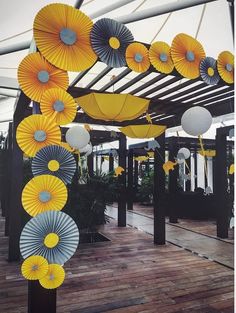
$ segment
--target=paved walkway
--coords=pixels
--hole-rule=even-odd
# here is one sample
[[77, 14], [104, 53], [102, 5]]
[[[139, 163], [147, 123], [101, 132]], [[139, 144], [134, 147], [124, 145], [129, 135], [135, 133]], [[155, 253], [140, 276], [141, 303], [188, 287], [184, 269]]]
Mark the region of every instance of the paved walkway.
[[[234, 245], [211, 237], [175, 226], [176, 225], [166, 224], [166, 240], [171, 243], [179, 246], [194, 253], [198, 254], [199, 256], [204, 257], [217, 262], [221, 264], [229, 267], [234, 269]], [[127, 211], [127, 224], [138, 229], [150, 234], [153, 235], [153, 218], [151, 217], [141, 215], [131, 211]], [[107, 215], [117, 220], [117, 208], [109, 206], [107, 208]]]

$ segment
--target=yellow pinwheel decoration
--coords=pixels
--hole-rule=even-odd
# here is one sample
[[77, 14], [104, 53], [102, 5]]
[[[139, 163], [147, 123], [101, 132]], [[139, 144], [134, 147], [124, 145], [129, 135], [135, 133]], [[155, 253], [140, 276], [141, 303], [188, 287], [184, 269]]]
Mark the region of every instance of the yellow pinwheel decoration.
[[91, 67], [96, 62], [97, 57], [90, 44], [90, 33], [92, 29], [93, 23], [89, 17], [79, 10], [71, 6], [58, 3], [52, 3], [42, 8], [35, 17], [33, 28], [35, 41], [38, 48], [47, 60], [59, 68], [70, 71], [82, 71]]
[[156, 42], [154, 42], [151, 46], [149, 50], [149, 58], [151, 63], [157, 71], [167, 74], [171, 73], [173, 71], [174, 67], [173, 60], [172, 62], [170, 51], [170, 47], [167, 43], [160, 41]]
[[54, 88], [60, 88], [64, 90], [68, 88], [69, 82], [68, 73], [62, 70], [57, 68], [48, 62], [46, 60], [39, 52], [28, 54], [23, 60], [22, 60], [18, 68], [18, 81], [21, 88], [26, 95], [31, 99], [35, 101], [40, 102], [43, 94], [47, 89]]
[[60, 142], [60, 144], [59, 145], [66, 149], [70, 152], [74, 152], [74, 149], [71, 147], [70, 146], [67, 142]]
[[46, 146], [56, 144], [54, 145], [60, 144], [61, 139], [61, 135], [60, 128], [48, 118], [44, 116], [39, 114], [35, 114], [30, 116], [26, 118], [18, 125], [16, 133], [16, 139], [18, 144], [22, 151], [31, 157], [33, 157], [36, 155], [37, 151]]
[[58, 125], [64, 125], [69, 123], [73, 121], [76, 115], [77, 109], [77, 104], [76, 104], [74, 99], [70, 94], [63, 90], [58, 88], [54, 88], [46, 90], [42, 96], [40, 103], [40, 107], [42, 114], [48, 117], [49, 118]]
[[43, 257], [38, 255], [34, 255], [29, 257], [22, 263], [21, 270], [23, 276], [28, 280], [37, 280], [42, 278], [47, 274], [49, 266], [47, 260]]
[[49, 264], [48, 271], [44, 277], [40, 279], [39, 278], [39, 282], [43, 288], [48, 289], [53, 289], [57, 288], [62, 285], [63, 282], [65, 278], [65, 272], [62, 266], [58, 264]]
[[29, 215], [34, 216], [38, 215], [40, 213], [47, 211], [53, 211], [62, 209], [66, 203], [67, 199], [67, 189], [64, 183], [58, 178], [54, 176], [50, 175], [40, 175], [31, 179], [26, 185], [23, 190], [22, 195], [22, 203], [23, 207]]
[[217, 67], [219, 74], [224, 81], [229, 84], [232, 84], [234, 81], [234, 56], [231, 52], [227, 51], [224, 51], [220, 53], [217, 59]]
[[114, 176], [117, 177], [120, 175], [122, 175], [122, 171], [123, 173], [125, 171], [123, 167], [119, 166], [114, 169], [115, 172]]
[[129, 68], [136, 72], [144, 72], [148, 70], [150, 66], [150, 63], [148, 55], [148, 50], [143, 44], [139, 43], [133, 43], [129, 44], [126, 50], [126, 61]]
[[164, 170], [166, 175], [168, 175], [170, 170], [174, 170], [174, 168], [178, 163], [176, 162], [168, 161], [164, 163], [163, 166], [163, 170]]
[[175, 67], [178, 72], [183, 76], [190, 79], [194, 79], [200, 76], [200, 71], [199, 67], [201, 60], [206, 57], [204, 50], [201, 44], [194, 38], [186, 34], [180, 33], [173, 39], [171, 47], [171, 56]]

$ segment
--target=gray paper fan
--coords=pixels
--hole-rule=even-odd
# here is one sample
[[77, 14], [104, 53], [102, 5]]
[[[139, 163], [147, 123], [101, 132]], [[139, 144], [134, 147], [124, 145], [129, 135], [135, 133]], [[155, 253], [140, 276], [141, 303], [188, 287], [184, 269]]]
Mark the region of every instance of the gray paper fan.
[[[62, 212], [58, 211], [48, 211], [38, 215], [30, 220], [25, 226], [21, 234], [20, 239], [20, 250], [23, 257], [25, 259], [30, 256], [35, 255], [40, 255], [47, 259], [49, 263], [63, 264], [72, 257], [76, 250], [79, 242], [79, 232], [76, 224], [70, 216]], [[45, 241], [49, 234], [54, 234], [54, 236], [58, 236], [58, 241], [55, 246], [51, 247], [46, 246]]]
[[[35, 156], [32, 161], [32, 171], [34, 176], [42, 175], [46, 174], [53, 175], [61, 179], [65, 184], [70, 183], [74, 175], [76, 168], [76, 164], [75, 160], [73, 156], [69, 151], [64, 148], [60, 146], [55, 145], [51, 145], [43, 148], [39, 150]], [[50, 162], [57, 162], [58, 166], [58, 169], [50, 170]]]

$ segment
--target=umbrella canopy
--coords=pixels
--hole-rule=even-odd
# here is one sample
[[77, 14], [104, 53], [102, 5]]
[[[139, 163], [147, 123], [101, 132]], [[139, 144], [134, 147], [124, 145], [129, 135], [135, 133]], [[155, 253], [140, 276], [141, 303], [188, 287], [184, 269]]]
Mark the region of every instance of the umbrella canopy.
[[144, 125], [131, 125], [119, 128], [122, 133], [131, 138], [138, 138], [142, 139], [147, 138], [154, 138], [160, 136], [164, 131], [165, 133], [166, 126], [162, 125], [146, 124]]

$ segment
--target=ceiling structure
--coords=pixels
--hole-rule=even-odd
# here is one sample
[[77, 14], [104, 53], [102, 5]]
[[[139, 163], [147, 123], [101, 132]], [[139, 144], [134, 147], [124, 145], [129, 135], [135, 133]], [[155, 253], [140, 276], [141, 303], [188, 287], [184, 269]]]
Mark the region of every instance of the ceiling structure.
[[[200, 79], [187, 80], [175, 72], [170, 75], [158, 73], [152, 66], [147, 72], [138, 74], [125, 67], [115, 69], [107, 66], [103, 63], [98, 61], [92, 68], [80, 73], [70, 73], [70, 85], [69, 92], [75, 97], [92, 92], [127, 93], [145, 98], [150, 99], [149, 112], [154, 123], [164, 124], [170, 127], [179, 125], [182, 113], [191, 106], [200, 105], [205, 107], [215, 116], [234, 112], [234, 85], [229, 86], [222, 82], [213, 86], [208, 85]], [[156, 40], [163, 40], [170, 44], [175, 35], [180, 32], [185, 32], [196, 38], [202, 43], [207, 55], [216, 58], [219, 53], [224, 50], [232, 51], [233, 44], [229, 5], [226, 0], [218, 0], [205, 4], [140, 20], [127, 25], [137, 41], [144, 42], [148, 46]], [[0, 122], [11, 115], [9, 102], [16, 96], [16, 92], [19, 88], [16, 79], [17, 68], [19, 63], [28, 53], [28, 49], [8, 54], [1, 54], [13, 44], [24, 45], [32, 38], [32, 32], [26, 25], [24, 29], [18, 27], [22, 32], [19, 36], [7, 31], [0, 40]], [[83, 3], [81, 10], [96, 20], [103, 16], [120, 20], [119, 16], [124, 19], [129, 11], [131, 15], [169, 4], [170, 6], [182, 1], [161, 0], [157, 2], [153, 0], [140, 0], [118, 1], [128, 4], [109, 11], [110, 1], [103, 0], [76, 1]], [[28, 0], [23, 0], [20, 9], [30, 10], [31, 28], [34, 16], [41, 7], [54, 1], [41, 0], [34, 3]], [[131, 122], [116, 123], [93, 120], [79, 110], [75, 122], [117, 126], [130, 124]], [[0, 5], [6, 10], [12, 5], [3, 1]], [[145, 123], [145, 116], [141, 116], [135, 123]], [[8, 21], [2, 16], [1, 26], [7, 25]], [[75, 5], [74, 1], [64, 1], [59, 2]], [[99, 2], [99, 10], [95, 11], [94, 8], [98, 7]], [[5, 109], [6, 115], [1, 114]], [[21, 26], [23, 20], [21, 16]], [[1, 29], [9, 29], [4, 27]]]

